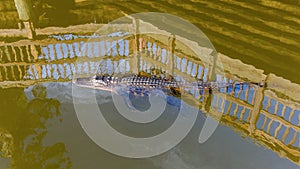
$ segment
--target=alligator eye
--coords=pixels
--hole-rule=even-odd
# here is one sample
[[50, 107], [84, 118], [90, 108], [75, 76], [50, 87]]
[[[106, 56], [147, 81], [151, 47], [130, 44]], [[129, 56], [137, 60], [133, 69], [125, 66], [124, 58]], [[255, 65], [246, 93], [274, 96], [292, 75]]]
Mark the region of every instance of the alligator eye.
[[101, 80], [101, 77], [100, 76], [96, 76], [95, 79], [96, 80]]

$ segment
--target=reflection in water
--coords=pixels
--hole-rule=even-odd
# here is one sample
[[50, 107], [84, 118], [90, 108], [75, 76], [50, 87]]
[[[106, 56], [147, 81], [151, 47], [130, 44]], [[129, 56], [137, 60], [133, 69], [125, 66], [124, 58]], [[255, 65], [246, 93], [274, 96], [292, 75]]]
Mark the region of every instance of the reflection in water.
[[[109, 41], [98, 38], [86, 43], [84, 38], [60, 40], [50, 44], [12, 45], [1, 46], [0, 87], [8, 87], [12, 85], [20, 87], [26, 87], [34, 83], [52, 81], [58, 82], [63, 81], [70, 81], [71, 75], [75, 73], [124, 74], [136, 69], [140, 71], [150, 72], [152, 67], [156, 67], [166, 71], [173, 69], [176, 81], [181, 81], [187, 78], [196, 78], [205, 81], [209, 81], [209, 77], [212, 67], [186, 54], [182, 51], [175, 51], [173, 55], [168, 55], [169, 46], [159, 42], [146, 36], [140, 36], [138, 47], [133, 45], [133, 37], [125, 37], [119, 36], [114, 37], [118, 40]], [[216, 72], [216, 81], [232, 83], [253, 80], [259, 81], [264, 80], [269, 84], [279, 83], [276, 87], [258, 88], [245, 84], [242, 89], [239, 85], [221, 89], [214, 95], [205, 96], [197, 89], [189, 90], [189, 99], [198, 105], [201, 111], [212, 117], [222, 113], [221, 123], [239, 131], [256, 142], [276, 152], [282, 157], [286, 157], [299, 165], [300, 157], [300, 132], [299, 123], [300, 107], [299, 98], [295, 97], [299, 91], [299, 86], [283, 79], [278, 83], [278, 79], [275, 75], [264, 75], [261, 71], [239, 62], [221, 56], [226, 72], [224, 76]], [[16, 88], [0, 89], [4, 101], [0, 104], [6, 112], [1, 112], [1, 126], [3, 133], [0, 140], [4, 140], [2, 144], [2, 156], [12, 159], [11, 164], [17, 168], [27, 168], [24, 166], [35, 166], [42, 169], [42, 165], [70, 167], [71, 163], [69, 158], [65, 156], [66, 148], [63, 143], [58, 143], [51, 146], [43, 146], [42, 141], [47, 132], [48, 126], [59, 113], [58, 109], [59, 103], [55, 100], [46, 98], [45, 88], [41, 86], [36, 86], [33, 91], [35, 98], [27, 104], [22, 88]], [[87, 57], [85, 62], [75, 64], [74, 60], [81, 57]], [[135, 50], [145, 51], [136, 58], [131, 55]], [[243, 69], [251, 70], [251, 74], [243, 72]], [[232, 66], [231, 62], [237, 63]], [[176, 153], [173, 158], [177, 159]]]
[[74, 0], [66, 0], [62, 1], [56, 0], [34, 0], [33, 3], [34, 18], [33, 20], [35, 24], [39, 27], [59, 25], [62, 26], [67, 26], [71, 24], [77, 19], [76, 15], [70, 12], [71, 9], [74, 8], [75, 4]]
[[[50, 99], [46, 98], [46, 88], [40, 85], [38, 85], [33, 88], [32, 92], [35, 98], [28, 103], [26, 97], [22, 88], [12, 88], [3, 90], [3, 89], [0, 90], [1, 100], [4, 101], [0, 103], [2, 110], [0, 114], [1, 118], [1, 128], [7, 130], [10, 134], [2, 147], [2, 152], [6, 154], [4, 157], [11, 158], [11, 168], [60, 168], [58, 167], [66, 168], [70, 168], [71, 164], [70, 160], [66, 155], [66, 149], [64, 143], [57, 143], [50, 146], [46, 146], [42, 143], [49, 127], [53, 122], [54, 117], [60, 117], [59, 106], [59, 102], [54, 99]], [[13, 139], [12, 143], [9, 142]]]

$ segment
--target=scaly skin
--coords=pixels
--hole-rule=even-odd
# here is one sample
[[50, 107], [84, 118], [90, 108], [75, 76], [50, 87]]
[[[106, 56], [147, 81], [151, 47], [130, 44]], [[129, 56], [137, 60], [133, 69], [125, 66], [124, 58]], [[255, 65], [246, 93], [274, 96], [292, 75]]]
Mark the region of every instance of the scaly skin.
[[159, 89], [163, 91], [167, 94], [172, 96], [179, 97], [181, 96], [180, 89], [186, 87], [190, 88], [191, 86], [198, 87], [199, 90], [207, 90], [210, 95], [215, 90], [221, 88], [225, 88], [231, 86], [235, 86], [240, 85], [243, 90], [243, 84], [246, 84], [258, 87], [265, 87], [265, 84], [261, 83], [249, 83], [245, 82], [237, 83], [231, 83], [209, 82], [205, 82], [199, 81], [188, 83], [190, 82], [177, 82], [173, 77], [166, 75], [161, 74], [159, 75], [153, 75], [142, 72], [137, 75], [129, 75], [121, 77], [114, 76], [110, 75], [97, 75], [92, 77], [86, 78], [78, 78], [73, 81], [74, 84], [84, 87], [94, 88], [96, 89], [114, 92], [117, 93], [115, 89], [122, 89], [127, 90], [132, 93], [142, 95], [146, 95], [155, 89]]

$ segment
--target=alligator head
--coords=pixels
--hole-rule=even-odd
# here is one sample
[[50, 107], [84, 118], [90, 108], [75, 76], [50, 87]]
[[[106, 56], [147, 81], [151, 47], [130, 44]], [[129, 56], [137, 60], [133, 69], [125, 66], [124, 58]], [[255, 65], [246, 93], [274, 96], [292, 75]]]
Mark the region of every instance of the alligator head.
[[116, 79], [116, 78], [109, 75], [94, 75], [96, 76], [88, 77], [84, 77], [74, 78], [72, 82], [78, 86], [82, 87], [91, 88], [99, 90], [106, 91], [115, 92], [114, 85], [113, 85]]

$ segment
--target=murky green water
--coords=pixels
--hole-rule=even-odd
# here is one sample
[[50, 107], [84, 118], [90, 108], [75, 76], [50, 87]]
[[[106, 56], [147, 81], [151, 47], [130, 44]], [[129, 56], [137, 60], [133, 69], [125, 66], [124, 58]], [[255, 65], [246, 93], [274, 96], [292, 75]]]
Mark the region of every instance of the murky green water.
[[[139, 168], [161, 168], [166, 169], [173, 168], [213, 168], [217, 169], [230, 168], [234, 169], [249, 168], [279, 169], [284, 168], [298, 168], [299, 138], [298, 128], [299, 120], [299, 102], [292, 99], [287, 103], [279, 96], [271, 96], [265, 90], [260, 113], [255, 124], [256, 128], [254, 134], [250, 135], [251, 117], [253, 113], [251, 106], [255, 106], [256, 90], [250, 86], [245, 86], [246, 91], [236, 87], [218, 91], [227, 95], [227, 101], [219, 102], [225, 98], [215, 94], [209, 98], [197, 96], [196, 92], [190, 94], [201, 103], [210, 102], [198, 114], [196, 123], [186, 138], [178, 146], [163, 154], [155, 157], [143, 159], [130, 159], [116, 156], [102, 149], [89, 138], [80, 125], [75, 112], [72, 97], [79, 97], [72, 95], [72, 84], [69, 82], [74, 72], [86, 72], [98, 70], [103, 73], [122, 73], [132, 70], [131, 44], [129, 39], [113, 42], [94, 41], [86, 43], [82, 40], [86, 37], [81, 37], [77, 40], [64, 40], [49, 44], [28, 46], [14, 46], [2, 47], [12, 51], [19, 52], [20, 56], [16, 55], [15, 61], [9, 61], [9, 55], [3, 56], [7, 58], [2, 65], [2, 87], [0, 91], [1, 103], [1, 157], [1, 165], [5, 168], [25, 169], [30, 168]], [[179, 112], [175, 105], [169, 104], [164, 114], [154, 127], [129, 123], [121, 117], [112, 102], [112, 98], [108, 92], [99, 92], [96, 96], [99, 105], [106, 118], [115, 129], [126, 134], [138, 137], [142, 137], [148, 134], [159, 133], [171, 125]], [[214, 113], [223, 113], [221, 124], [209, 140], [203, 144], [198, 143], [198, 137], [207, 116], [214, 117]], [[175, 69], [190, 74], [189, 76], [207, 78], [209, 70], [200, 65], [192, 64], [192, 60], [184, 59], [178, 62], [177, 53], [175, 59]], [[162, 45], [160, 54], [155, 52], [156, 45], [146, 45], [144, 49], [155, 53], [156, 60], [166, 64], [170, 58], [165, 53]], [[141, 55], [139, 65], [140, 69], [148, 72], [153, 65], [146, 59], [152, 57], [148, 55]], [[76, 63], [71, 59], [79, 56], [83, 57], [80, 51], [84, 44], [87, 50], [88, 59]], [[108, 58], [100, 59], [94, 56], [114, 55], [114, 52], [119, 59]], [[23, 59], [27, 64], [16, 64], [12, 66], [8, 63], [13, 63], [19, 59]], [[210, 107], [216, 107], [215, 111], [210, 112]], [[89, 96], [82, 94], [82, 100]], [[224, 103], [224, 108], [217, 106]], [[103, 50], [103, 46], [110, 51]], [[186, 70], [182, 70], [186, 64]], [[198, 73], [194, 67], [198, 67]], [[118, 45], [111, 45], [118, 42]]]
[[[95, 36], [87, 42], [90, 36], [69, 34], [63, 35], [41, 36], [42, 40], [29, 41], [9, 38], [4, 38], [5, 42], [0, 47], [0, 168], [26, 169], [57, 168], [92, 169], [104, 168], [111, 169], [203, 169], [254, 169], [280, 169], [284, 168], [293, 169], [300, 168], [300, 129], [299, 70], [299, 13], [296, 1], [284, 2], [276, 1], [242, 2], [221, 0], [221, 1], [184, 1], [171, 0], [150, 2], [137, 0], [117, 2], [85, 1], [65, 13], [55, 13], [53, 8], [47, 14], [53, 19], [59, 14], [67, 14], [68, 23], [59, 18], [58, 25], [89, 22], [104, 23], [123, 15], [119, 9], [127, 13], [150, 11], [167, 12], [183, 17], [196, 25], [208, 36], [219, 52], [243, 61], [243, 63], [224, 58], [225, 71], [218, 69], [216, 79], [229, 81], [254, 81], [266, 80], [270, 85], [262, 90], [245, 85], [243, 90], [239, 87], [229, 87], [211, 95], [200, 96], [198, 90], [188, 93], [187, 102], [199, 109], [196, 122], [189, 134], [181, 143], [166, 153], [151, 158], [137, 159], [123, 158], [107, 152], [92, 141], [81, 127], [74, 108], [73, 97], [80, 97], [83, 101], [90, 95], [73, 96], [71, 77], [75, 72], [83, 73], [122, 74], [137, 70], [149, 73], [152, 68], [158, 65], [159, 69], [168, 70], [173, 68], [178, 79], [184, 77], [208, 80], [211, 68], [186, 54], [182, 48], [169, 56], [171, 46], [152, 37], [140, 37], [140, 46], [135, 46], [133, 37], [121, 39], [126, 33], [116, 33], [116, 38], [107, 40]], [[98, 103], [107, 121], [118, 131], [125, 134], [140, 137], [156, 134], [167, 129], [178, 115], [177, 104], [168, 104], [163, 116], [157, 121], [148, 125], [130, 123], [119, 115], [109, 92], [99, 91], [96, 94]], [[220, 124], [208, 141], [202, 144], [198, 142], [200, 132], [207, 118], [217, 119], [221, 115]], [[197, 40], [201, 39], [190, 32], [185, 32], [185, 38]], [[41, 26], [53, 24], [53, 20], [48, 20], [46, 14]], [[143, 50], [143, 54], [136, 58], [131, 55], [136, 50]], [[150, 21], [161, 30], [169, 25], [155, 25], [155, 19]], [[184, 33], [184, 24], [176, 31]], [[102, 13], [98, 11], [107, 6], [111, 7]], [[81, 62], [76, 62], [76, 58], [86, 58]], [[141, 104], [137, 99], [135, 105]], [[256, 68], [264, 69], [264, 73]], [[87, 47], [82, 51], [83, 46]]]

